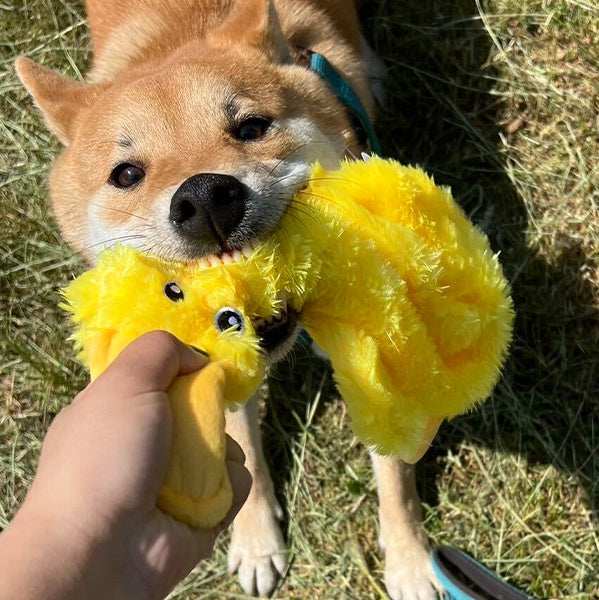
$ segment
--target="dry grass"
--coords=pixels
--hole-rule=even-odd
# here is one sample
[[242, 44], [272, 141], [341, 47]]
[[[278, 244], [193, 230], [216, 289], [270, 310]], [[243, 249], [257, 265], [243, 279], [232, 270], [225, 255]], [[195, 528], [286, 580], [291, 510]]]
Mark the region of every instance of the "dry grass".
[[[449, 184], [474, 220], [488, 232], [512, 283], [518, 316], [511, 360], [495, 395], [480, 411], [448, 423], [419, 469], [427, 526], [433, 542], [460, 546], [519, 586], [540, 598], [599, 599], [598, 477], [599, 473], [599, 203], [597, 158], [599, 154], [599, 15], [595, 3], [588, 0], [403, 1], [378, 0], [362, 4], [366, 31], [389, 66], [389, 107], [379, 121], [387, 154], [427, 167], [439, 183]], [[87, 34], [80, 6], [56, 0], [10, 0], [0, 5], [2, 36], [0, 60], [0, 208], [0, 526], [15, 512], [33, 475], [41, 438], [53, 415], [86, 381], [67, 346], [65, 321], [56, 308], [56, 290], [82, 267], [61, 242], [45, 206], [45, 174], [58, 146], [45, 131], [10, 66], [16, 54], [25, 54], [76, 77], [86, 68]], [[285, 510], [292, 562], [275, 598], [379, 598], [382, 563], [377, 547], [376, 493], [365, 452], [349, 434], [342, 405], [334, 396], [327, 367], [298, 349], [293, 365], [281, 365], [269, 384], [271, 398], [264, 425], [267, 451]], [[174, 598], [241, 598], [238, 586], [225, 574], [224, 543], [215, 558], [191, 575], [174, 594]]]

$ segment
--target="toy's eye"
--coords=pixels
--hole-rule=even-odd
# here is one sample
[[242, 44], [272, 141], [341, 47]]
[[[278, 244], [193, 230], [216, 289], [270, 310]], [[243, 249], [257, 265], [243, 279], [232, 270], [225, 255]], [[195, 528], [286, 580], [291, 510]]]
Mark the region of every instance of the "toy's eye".
[[173, 282], [168, 282], [164, 288], [164, 292], [167, 297], [174, 302], [184, 299], [184, 294], [180, 287], [179, 287], [177, 283]]
[[215, 318], [215, 326], [220, 331], [232, 330], [239, 333], [243, 332], [245, 328], [245, 324], [243, 316], [236, 308], [226, 307], [218, 311]]

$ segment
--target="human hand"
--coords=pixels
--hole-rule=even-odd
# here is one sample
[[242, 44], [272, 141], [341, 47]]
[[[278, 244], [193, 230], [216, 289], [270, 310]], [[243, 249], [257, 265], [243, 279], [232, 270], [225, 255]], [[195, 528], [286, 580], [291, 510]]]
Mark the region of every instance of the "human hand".
[[[175, 378], [202, 368], [207, 362], [206, 358], [190, 349], [165, 332], [154, 332], [143, 336], [127, 347], [109, 368], [82, 392], [54, 420], [45, 439], [35, 480], [24, 504], [4, 536], [29, 534], [31, 543], [47, 557], [59, 556], [62, 570], [63, 589], [54, 596], [48, 596], [48, 586], [43, 586], [45, 598], [161, 598], [201, 560], [211, 553], [217, 536], [233, 519], [249, 493], [251, 478], [243, 465], [244, 455], [236, 442], [228, 439], [227, 466], [234, 494], [233, 507], [223, 522], [212, 530], [194, 530], [160, 511], [156, 506], [156, 499], [167, 470], [171, 439], [171, 418], [167, 390]], [[0, 544], [0, 556], [5, 545]]]

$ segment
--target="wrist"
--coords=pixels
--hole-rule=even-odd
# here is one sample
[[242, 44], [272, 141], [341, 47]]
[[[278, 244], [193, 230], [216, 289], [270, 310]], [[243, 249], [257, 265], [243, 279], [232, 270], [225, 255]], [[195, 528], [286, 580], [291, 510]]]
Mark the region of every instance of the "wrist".
[[18, 598], [22, 600], [36, 600], [42, 597], [46, 600], [102, 600], [106, 598], [134, 600], [145, 600], [144, 587], [141, 576], [135, 568], [129, 568], [132, 562], [126, 542], [121, 543], [120, 536], [87, 528], [50, 510], [41, 512], [25, 503], [8, 528], [0, 537], [0, 563], [3, 567], [0, 577], [0, 600]]
[[84, 569], [86, 560], [85, 553], [80, 550], [80, 545], [74, 543], [72, 536], [64, 535], [58, 523], [34, 514], [30, 514], [23, 507], [0, 538], [0, 561], [3, 566], [3, 574], [6, 579], [0, 586], [0, 599], [19, 598], [26, 600], [42, 597], [49, 600], [74, 598], [75, 588]]

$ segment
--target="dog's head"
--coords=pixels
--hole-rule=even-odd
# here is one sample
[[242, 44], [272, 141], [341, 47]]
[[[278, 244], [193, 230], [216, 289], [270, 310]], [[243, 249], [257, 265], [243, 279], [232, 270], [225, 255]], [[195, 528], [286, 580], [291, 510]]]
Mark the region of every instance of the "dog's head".
[[17, 63], [17, 71], [52, 130], [66, 147], [51, 171], [50, 186], [54, 211], [65, 238], [72, 246], [92, 260], [103, 247], [122, 242], [175, 261], [235, 252], [275, 228], [295, 192], [306, 183], [310, 164], [317, 159], [329, 164], [356, 147], [353, 131], [344, 111], [318, 76], [294, 64], [268, 2], [241, 2], [226, 22], [201, 39], [163, 58], [141, 62], [141, 66], [118, 68], [117, 72], [94, 83], [77, 83], [21, 57]]

